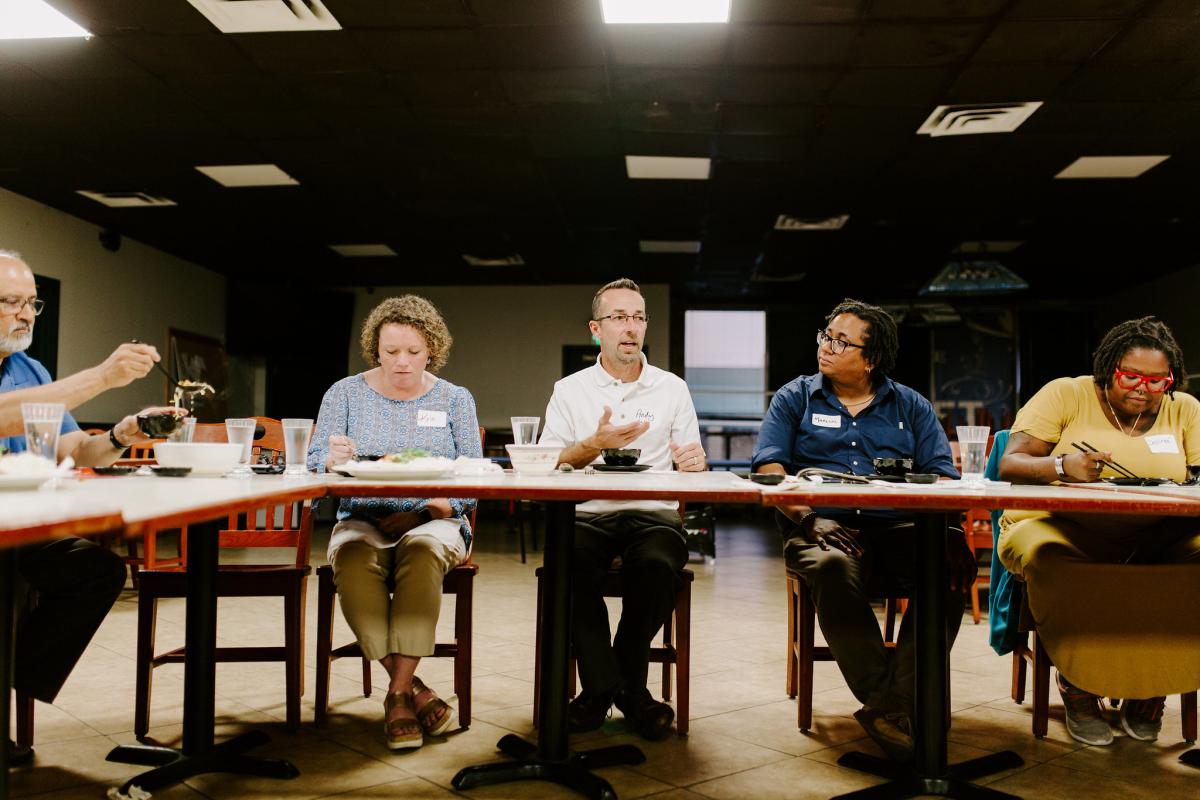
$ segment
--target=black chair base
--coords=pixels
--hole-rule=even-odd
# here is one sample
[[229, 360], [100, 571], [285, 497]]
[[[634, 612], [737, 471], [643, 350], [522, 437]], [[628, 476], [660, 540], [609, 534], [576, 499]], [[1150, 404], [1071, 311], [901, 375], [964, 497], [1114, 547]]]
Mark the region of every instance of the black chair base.
[[1192, 749], [1182, 754], [1179, 760], [1183, 763], [1193, 767], [1200, 768], [1200, 749]]
[[513, 734], [508, 734], [498, 742], [498, 749], [516, 761], [468, 767], [459, 771], [452, 780], [452, 787], [461, 790], [521, 780], [544, 780], [565, 786], [593, 800], [617, 800], [617, 794], [606, 780], [591, 773], [590, 770], [619, 765], [635, 765], [645, 762], [645, 755], [634, 745], [622, 745], [607, 747], [576, 753], [564, 761], [536, 758], [537, 746]]
[[145, 745], [119, 745], [107, 755], [107, 761], [156, 767], [127, 781], [120, 790], [124, 796], [131, 796], [130, 791], [134, 786], [149, 793], [181, 782], [193, 776], [209, 773], [229, 773], [281, 779], [295, 778], [300, 774], [298, 769], [286, 760], [250, 757], [243, 753], [269, 741], [269, 736], [259, 731], [252, 731], [216, 745], [209, 752], [199, 755], [188, 756], [173, 748]]
[[929, 795], [967, 800], [1020, 800], [1014, 795], [969, 783], [973, 779], [1022, 766], [1024, 761], [1014, 751], [1003, 751], [950, 766], [945, 777], [937, 778], [918, 775], [909, 768], [890, 760], [858, 752], [845, 753], [838, 761], [839, 765], [888, 779], [886, 783], [837, 796], [834, 800], [894, 800]]

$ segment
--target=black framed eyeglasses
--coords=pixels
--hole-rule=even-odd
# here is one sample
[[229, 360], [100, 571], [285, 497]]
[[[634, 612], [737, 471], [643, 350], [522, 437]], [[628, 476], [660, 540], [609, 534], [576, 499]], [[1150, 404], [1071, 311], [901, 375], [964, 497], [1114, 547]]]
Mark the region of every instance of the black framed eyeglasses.
[[829, 342], [831, 350], [834, 354], [842, 354], [848, 346], [860, 349], [864, 349], [865, 345], [856, 344], [829, 336], [825, 331], [818, 330], [816, 336], [816, 342], [819, 347]]
[[8, 314], [18, 314], [27, 305], [31, 308], [35, 316], [40, 315], [44, 309], [45, 305], [45, 301], [37, 297], [27, 298], [23, 298], [15, 296], [0, 298], [0, 310]]
[[618, 325], [622, 325], [631, 320], [635, 325], [646, 325], [649, 321], [649, 316], [640, 314], [629, 315], [625, 314], [611, 314], [606, 316], [598, 317], [595, 321], [599, 322], [606, 319], [611, 320]]

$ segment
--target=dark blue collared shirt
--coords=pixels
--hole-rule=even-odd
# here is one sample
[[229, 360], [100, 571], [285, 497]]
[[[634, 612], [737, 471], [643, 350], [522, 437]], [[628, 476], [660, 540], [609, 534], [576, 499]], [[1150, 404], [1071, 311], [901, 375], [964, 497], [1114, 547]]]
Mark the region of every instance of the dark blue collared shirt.
[[[19, 351], [4, 358], [0, 365], [0, 392], [5, 392], [42, 385], [52, 382], [52, 378], [42, 364]], [[23, 435], [8, 437], [0, 437], [0, 445], [12, 452], [22, 452], [26, 450], [26, 439]], [[60, 432], [64, 434], [80, 430], [78, 425], [70, 413], [64, 413], [63, 420]]]
[[[913, 458], [913, 471], [958, 478], [949, 443], [929, 401], [912, 389], [886, 378], [878, 387], [873, 401], [855, 417], [850, 414], [820, 373], [796, 378], [777, 391], [764, 419], [752, 459], [754, 469], [769, 463], [779, 463], [791, 474], [803, 468], [813, 467], [861, 475], [872, 475], [874, 457]], [[823, 516], [848, 521], [865, 517], [877, 520], [904, 520], [912, 517], [909, 513], [880, 508], [864, 509], [814, 509]]]

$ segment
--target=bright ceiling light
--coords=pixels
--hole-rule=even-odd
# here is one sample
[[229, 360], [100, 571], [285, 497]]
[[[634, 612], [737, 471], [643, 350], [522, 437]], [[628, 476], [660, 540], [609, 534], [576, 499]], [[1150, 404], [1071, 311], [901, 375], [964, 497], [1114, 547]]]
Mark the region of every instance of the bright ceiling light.
[[389, 245], [381, 243], [371, 243], [369, 244], [340, 244], [330, 245], [331, 250], [344, 257], [389, 257], [398, 255]]
[[1170, 155], [1148, 155], [1146, 156], [1097, 156], [1081, 157], [1056, 175], [1056, 179], [1076, 179], [1135, 178], [1168, 159]]
[[661, 179], [706, 180], [710, 177], [711, 162], [709, 158], [684, 157], [636, 156], [626, 155], [627, 176], [632, 179]]
[[77, 37], [90, 38], [92, 34], [68, 18], [43, 0], [0, 0], [0, 39], [28, 39]]
[[247, 165], [229, 165], [195, 166], [196, 169], [224, 186], [233, 188], [275, 186], [292, 186], [300, 183], [274, 164], [249, 164]]
[[604, 21], [610, 24], [627, 23], [728, 23], [730, 12], [730, 0], [601, 0]]
[[701, 242], [694, 240], [639, 240], [640, 253], [677, 253], [692, 254], [699, 253], [701, 249]]

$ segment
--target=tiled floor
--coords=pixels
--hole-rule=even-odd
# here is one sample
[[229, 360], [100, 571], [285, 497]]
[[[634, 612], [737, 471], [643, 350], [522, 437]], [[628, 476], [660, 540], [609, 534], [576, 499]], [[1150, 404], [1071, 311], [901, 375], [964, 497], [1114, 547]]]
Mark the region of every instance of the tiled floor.
[[[785, 598], [781, 563], [769, 521], [748, 521], [731, 512], [719, 521], [718, 560], [694, 565], [692, 735], [654, 744], [631, 738], [619, 719], [608, 722], [601, 733], [579, 738], [579, 747], [636, 740], [648, 756], [644, 765], [602, 770], [621, 797], [765, 799], [823, 797], [871, 785], [875, 780], [835, 765], [842, 751], [873, 748], [850, 715], [858, 708], [833, 664], [817, 664], [814, 730], [804, 735], [795, 726], [795, 703], [784, 695]], [[520, 565], [513, 536], [499, 523], [482, 526], [474, 559], [480, 564], [475, 603], [474, 719], [471, 728], [399, 755], [386, 750], [381, 735], [382, 668], [376, 667], [374, 697], [361, 697], [359, 662], [336, 662], [329, 725], [320, 731], [311, 726], [316, 585], [310, 587], [304, 726], [295, 735], [285, 732], [281, 665], [220, 665], [217, 678], [218, 738], [252, 727], [268, 731], [273, 741], [260, 752], [286, 756], [301, 770], [301, 777], [288, 783], [210, 774], [154, 796], [164, 798], [453, 797], [450, 780], [461, 766], [496, 759], [495, 743], [505, 732], [531, 733], [535, 553], [528, 564]], [[975, 627], [967, 617], [952, 657], [953, 707], [951, 761], [1009, 748], [1024, 756], [1026, 767], [984, 781], [1026, 798], [1192, 798], [1200, 794], [1200, 773], [1176, 761], [1187, 746], [1181, 741], [1178, 697], [1170, 699], [1161, 739], [1150, 745], [1119, 736], [1110, 748], [1081, 747], [1066, 735], [1056, 697], [1052, 699], [1050, 733], [1043, 741], [1032, 737], [1028, 705], [1016, 705], [1008, 698], [1010, 660], [995, 656], [986, 644], [986, 623]], [[140, 769], [103, 760], [113, 744], [132, 742], [136, 595], [127, 591], [109, 616], [54, 706], [37, 705], [36, 766], [13, 772], [14, 795], [74, 800], [100, 797]], [[282, 643], [280, 602], [221, 601], [219, 635], [223, 644]], [[175, 745], [181, 736], [182, 666], [156, 670], [151, 737]], [[549, 784], [522, 783], [474, 790], [470, 798], [573, 797]], [[183, 643], [183, 602], [163, 601], [158, 618], [159, 644]], [[450, 694], [451, 663], [429, 659], [418, 673], [441, 693]], [[339, 614], [336, 625], [339, 643], [350, 638]], [[313, 562], [323, 559], [324, 539], [317, 536]], [[441, 616], [447, 629], [452, 618], [448, 603]]]

